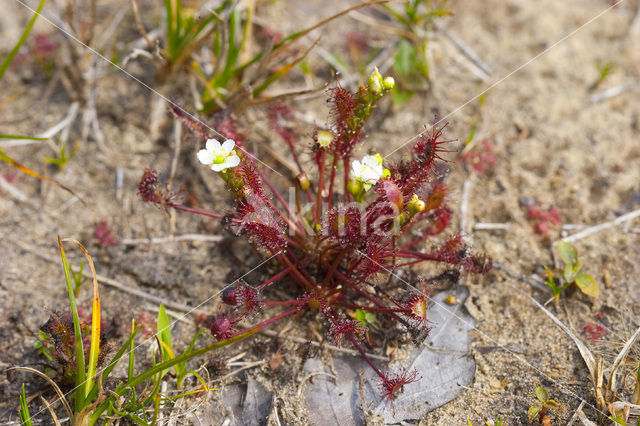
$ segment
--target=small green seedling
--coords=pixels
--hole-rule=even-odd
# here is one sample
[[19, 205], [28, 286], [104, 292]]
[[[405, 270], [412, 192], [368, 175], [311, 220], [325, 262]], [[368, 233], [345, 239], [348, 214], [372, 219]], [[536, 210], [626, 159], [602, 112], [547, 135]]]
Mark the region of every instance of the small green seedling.
[[426, 35], [429, 29], [433, 24], [433, 20], [439, 17], [450, 15], [449, 11], [445, 10], [447, 0], [434, 2], [422, 0], [417, 0], [404, 3], [404, 11], [400, 12], [388, 5], [384, 5], [385, 9], [403, 26], [405, 31], [396, 51], [393, 57], [395, 71], [399, 78], [399, 83], [391, 92], [394, 103], [401, 105], [414, 95], [415, 91], [425, 89], [428, 85], [430, 72], [426, 52], [428, 40]]
[[366, 326], [375, 322], [376, 319], [374, 314], [368, 311], [362, 310], [363, 309], [358, 309], [355, 311], [355, 315], [357, 322], [358, 320], [361, 326]]
[[541, 425], [546, 417], [547, 419], [547, 412], [550, 408], [554, 409], [560, 407], [560, 404], [554, 400], [549, 399], [549, 394], [547, 390], [541, 386], [535, 387], [535, 394], [540, 403], [539, 405], [535, 405], [530, 407], [528, 411], [528, 417], [531, 424], [537, 417]]
[[[497, 417], [494, 421], [490, 420], [484, 422], [486, 426], [502, 426], [504, 425], [504, 421], [502, 416], [498, 419]], [[473, 426], [473, 425], [470, 419], [467, 419], [467, 422], [469, 426]]]
[[[598, 297], [599, 293], [599, 287], [597, 281], [590, 275], [582, 273], [581, 263], [582, 259], [578, 257], [577, 249], [570, 243], [563, 241], [559, 241], [557, 245], [557, 249], [560, 256], [565, 264], [564, 269], [552, 271], [545, 266], [547, 273], [548, 279], [545, 283], [552, 291], [554, 304], [558, 306], [561, 292], [573, 284], [574, 284], [585, 294], [594, 298]], [[559, 274], [561, 280], [557, 283], [554, 278], [555, 274]]]
[[[632, 423], [627, 423], [629, 422], [625, 421], [622, 414], [621, 414], [617, 416], [609, 416], [609, 419], [618, 424], [622, 426], [632, 426]], [[640, 426], [640, 417], [636, 422], [636, 426]]]
[[89, 278], [85, 276], [83, 272], [84, 266], [84, 262], [85, 261], [81, 260], [80, 265], [77, 271], [74, 271], [73, 267], [70, 264], [70, 273], [72, 278], [74, 282], [74, 292], [76, 297], [81, 287]]
[[70, 161], [75, 154], [77, 150], [77, 146], [70, 151], [63, 140], [60, 140], [59, 143], [60, 144], [55, 157], [46, 157], [41, 160], [45, 162], [56, 166], [61, 169]]

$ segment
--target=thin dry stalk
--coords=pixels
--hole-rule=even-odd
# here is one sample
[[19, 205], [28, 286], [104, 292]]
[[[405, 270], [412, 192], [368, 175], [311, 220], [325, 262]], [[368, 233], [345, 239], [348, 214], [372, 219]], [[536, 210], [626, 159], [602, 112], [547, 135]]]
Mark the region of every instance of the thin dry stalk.
[[39, 395], [40, 400], [47, 409], [53, 420], [55, 425], [57, 426], [61, 426], [61, 424], [55, 412], [47, 400], [41, 395]]
[[69, 418], [73, 418], [73, 411], [70, 406], [66, 399], [64, 394], [55, 382], [48, 376], [42, 372], [38, 370], [28, 367], [22, 367], [18, 366], [9, 368], [8, 370], [17, 370], [29, 372], [35, 374], [39, 376], [43, 379], [49, 384], [50, 384], [58, 396], [59, 399], [62, 403], [69, 417]]
[[640, 216], [640, 209], [638, 209], [622, 215], [614, 220], [589, 227], [577, 233], [567, 237], [563, 238], [562, 237], [562, 241], [573, 243], [588, 236], [595, 234], [603, 230], [620, 225], [624, 223], [632, 220]]

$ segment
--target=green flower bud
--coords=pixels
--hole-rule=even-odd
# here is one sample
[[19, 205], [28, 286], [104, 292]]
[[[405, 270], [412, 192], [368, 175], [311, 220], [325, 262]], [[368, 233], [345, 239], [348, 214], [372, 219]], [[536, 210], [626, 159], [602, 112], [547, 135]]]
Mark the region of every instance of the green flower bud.
[[387, 90], [393, 89], [395, 86], [395, 81], [393, 77], [389, 76], [383, 79], [382, 84], [383, 88]]
[[347, 185], [347, 189], [358, 202], [362, 200], [366, 191], [366, 190], [362, 182], [358, 180], [353, 179], [352, 178]]
[[410, 199], [407, 205], [407, 208], [411, 215], [421, 212], [425, 209], [425, 202], [419, 199], [417, 195], [413, 193], [413, 195]]
[[382, 77], [376, 66], [371, 74], [368, 79], [368, 85], [371, 92], [376, 95], [381, 95], [383, 88], [383, 82]]

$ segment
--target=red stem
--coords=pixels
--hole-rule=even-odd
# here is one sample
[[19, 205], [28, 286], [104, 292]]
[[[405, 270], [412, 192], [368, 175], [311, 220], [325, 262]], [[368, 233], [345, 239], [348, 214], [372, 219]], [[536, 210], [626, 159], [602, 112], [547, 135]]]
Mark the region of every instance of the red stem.
[[332, 205], [333, 190], [336, 172], [337, 166], [337, 154], [334, 154], [332, 162], [330, 180], [329, 188], [328, 201], [328, 210], [330, 210]]
[[347, 338], [348, 338], [354, 347], [371, 367], [376, 373], [379, 377], [384, 378], [384, 376], [380, 370], [376, 367], [366, 354], [357, 341], [353, 336], [352, 333], [346, 333]]
[[280, 279], [289, 274], [290, 270], [289, 268], [286, 268], [263, 283], [256, 287], [257, 291], [267, 286]]
[[267, 327], [273, 323], [287, 316], [295, 313], [301, 309], [297, 306], [284, 312], [280, 314], [266, 320], [258, 324], [234, 334], [231, 338], [256, 329], [262, 329]]
[[291, 262], [286, 256], [281, 254], [276, 257], [279, 262], [284, 266], [288, 268], [292, 274], [294, 280], [307, 289], [313, 291], [315, 290], [314, 286], [307, 281], [307, 280], [300, 272]]
[[272, 306], [276, 306], [295, 305], [302, 305], [308, 302], [301, 300], [288, 300], [286, 301], [278, 301], [266, 302], [262, 302], [261, 305]]
[[322, 216], [322, 195], [324, 184], [324, 175], [325, 163], [326, 151], [322, 150], [320, 159], [319, 164], [319, 168], [318, 185], [316, 197], [316, 207], [315, 224], [319, 224]]
[[349, 170], [350, 172], [348, 161], [349, 160], [348, 156], [344, 156], [346, 157], [343, 157], [344, 177], [344, 192], [347, 198], [348, 203], [352, 202], [352, 196], [350, 192], [348, 191], [349, 175]]

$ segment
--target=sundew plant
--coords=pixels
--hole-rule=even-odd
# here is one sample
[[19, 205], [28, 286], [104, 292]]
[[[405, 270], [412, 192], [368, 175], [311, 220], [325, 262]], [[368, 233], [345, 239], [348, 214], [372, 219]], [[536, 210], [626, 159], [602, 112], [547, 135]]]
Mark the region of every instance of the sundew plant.
[[[210, 212], [179, 204], [177, 195], [161, 189], [156, 171], [146, 169], [139, 186], [139, 194], [143, 200], [156, 204], [168, 211], [173, 209], [219, 219], [238, 236], [247, 239], [258, 255], [277, 263], [276, 271], [261, 283], [253, 286], [243, 282], [226, 288], [222, 293], [223, 309], [208, 320], [209, 329], [216, 339], [223, 340], [257, 329], [263, 329], [287, 317], [306, 318], [305, 311], [325, 317], [325, 334], [337, 345], [352, 345], [379, 376], [382, 397], [390, 401], [403, 386], [418, 379], [420, 374], [414, 370], [387, 371], [378, 367], [365, 353], [363, 340], [367, 332], [367, 322], [354, 317], [354, 312], [367, 313], [379, 319], [384, 317], [406, 329], [416, 341], [424, 339], [430, 330], [427, 313], [430, 284], [422, 281], [403, 294], [393, 290], [391, 277], [400, 268], [427, 261], [438, 262], [472, 273], [485, 273], [492, 265], [486, 255], [473, 253], [458, 233], [441, 238], [426, 251], [418, 249], [426, 241], [445, 232], [452, 214], [446, 203], [447, 189], [443, 182], [446, 167], [441, 156], [450, 141], [443, 138], [443, 127], [435, 128], [418, 136], [410, 152], [399, 162], [387, 162], [375, 152], [354, 159], [354, 150], [365, 142], [363, 128], [379, 100], [394, 87], [393, 77], [383, 78], [376, 69], [365, 84], [353, 92], [339, 86], [329, 89], [330, 116], [328, 129], [317, 129], [310, 146], [276, 128], [286, 141], [299, 172], [289, 193], [283, 196], [247, 148], [246, 141], [227, 123], [217, 129], [228, 139], [217, 141], [206, 127], [175, 107], [173, 114], [188, 125], [202, 140], [204, 147], [197, 155], [199, 162], [221, 178], [233, 199], [233, 206], [226, 211]], [[305, 149], [313, 159], [307, 171], [299, 159]], [[285, 300], [272, 300], [274, 286], [282, 289], [276, 294], [289, 294]]]

